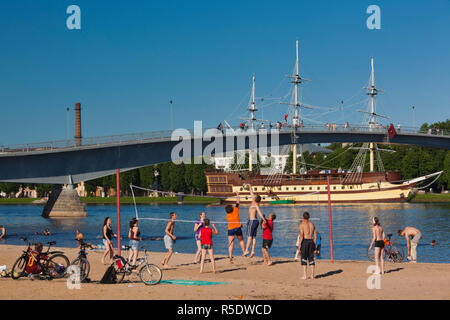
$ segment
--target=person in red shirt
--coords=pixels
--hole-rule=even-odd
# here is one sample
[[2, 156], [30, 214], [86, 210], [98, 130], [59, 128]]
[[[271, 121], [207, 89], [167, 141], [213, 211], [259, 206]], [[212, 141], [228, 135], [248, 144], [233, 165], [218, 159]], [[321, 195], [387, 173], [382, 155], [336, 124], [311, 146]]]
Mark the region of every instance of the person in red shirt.
[[218, 232], [214, 224], [212, 224], [212, 229], [210, 226], [210, 220], [206, 218], [204, 221], [205, 226], [201, 229], [199, 236], [199, 237], [201, 241], [202, 252], [200, 269], [200, 273], [203, 273], [204, 262], [206, 254], [207, 250], [212, 264], [212, 269], [214, 274], [215, 272], [215, 266], [213, 246], [212, 238], [212, 234], [217, 235], [218, 235]]
[[273, 223], [276, 218], [276, 217], [275, 213], [271, 213], [268, 217], [267, 222], [262, 221], [262, 226], [261, 224], [263, 231], [262, 239], [263, 237], [262, 252], [264, 260], [264, 264], [271, 265], [272, 263], [268, 250], [271, 246], [273, 241], [272, 231], [273, 233]]

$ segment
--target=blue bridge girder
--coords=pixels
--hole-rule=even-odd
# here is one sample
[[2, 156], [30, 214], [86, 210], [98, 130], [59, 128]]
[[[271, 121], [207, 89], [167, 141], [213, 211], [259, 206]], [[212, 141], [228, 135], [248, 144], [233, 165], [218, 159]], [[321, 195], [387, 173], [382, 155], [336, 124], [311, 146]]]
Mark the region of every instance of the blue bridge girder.
[[[0, 181], [5, 182], [33, 183], [68, 184], [77, 183], [113, 174], [118, 167], [121, 172], [149, 165], [171, 161], [172, 149], [181, 142], [172, 140], [172, 131], [162, 131], [145, 133], [92, 138], [83, 138], [81, 144], [75, 140], [68, 140], [40, 143], [27, 144], [5, 147], [0, 146]], [[393, 144], [412, 145], [445, 149], [450, 150], [450, 135], [444, 132], [437, 134], [431, 134], [404, 129], [398, 130], [396, 136], [390, 139], [386, 128], [355, 127], [324, 130], [323, 126], [317, 127], [298, 127], [294, 132], [291, 127], [268, 131], [244, 131], [237, 129], [233, 132], [227, 131], [222, 141], [218, 138], [206, 139], [204, 135], [195, 135], [193, 131], [185, 130], [184, 137], [186, 145], [190, 145], [191, 153], [179, 155], [186, 159], [202, 156], [206, 148], [211, 149], [212, 142], [222, 146], [222, 150], [235, 151], [249, 149], [260, 148], [265, 141], [267, 147], [275, 146], [277, 139], [279, 146], [295, 143], [303, 144], [312, 143], [330, 143], [335, 142], [358, 143], [371, 142], [383, 144]], [[216, 149], [213, 153], [220, 154]]]

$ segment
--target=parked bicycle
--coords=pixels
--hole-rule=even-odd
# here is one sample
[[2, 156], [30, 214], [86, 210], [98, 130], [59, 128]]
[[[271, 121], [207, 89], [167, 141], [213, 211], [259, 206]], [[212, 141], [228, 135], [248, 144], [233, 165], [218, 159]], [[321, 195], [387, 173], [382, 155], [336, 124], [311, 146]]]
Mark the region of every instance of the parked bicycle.
[[[399, 247], [396, 247], [391, 239], [392, 235], [393, 234], [389, 234], [387, 235], [388, 239], [384, 239], [385, 245], [384, 250], [384, 254], [383, 256], [385, 261], [389, 261], [395, 263], [403, 262], [404, 258], [404, 253], [403, 248]], [[374, 261], [374, 249], [370, 250], [367, 247], [367, 257], [368, 257], [370, 261]]]
[[41, 252], [37, 253], [33, 251], [31, 247], [32, 245], [27, 238], [20, 238], [28, 244], [26, 249], [13, 265], [11, 272], [11, 276], [14, 280], [27, 275], [26, 268], [34, 264], [35, 262], [40, 275], [44, 278], [50, 279], [57, 278], [61, 278], [66, 275], [66, 271], [69, 265], [69, 259], [64, 255], [62, 251], [50, 251], [51, 246], [56, 244], [56, 241], [47, 242], [48, 247], [46, 252]]
[[138, 269], [139, 266], [143, 265], [139, 271], [138, 274], [142, 282], [148, 285], [154, 285], [159, 283], [162, 277], [162, 272], [159, 267], [148, 262], [147, 251], [143, 245], [142, 250], [144, 248], [143, 257], [137, 259], [135, 268], [129, 264], [129, 250], [132, 248], [129, 246], [124, 246], [124, 248], [127, 252], [127, 257], [126, 259], [121, 256], [117, 255], [114, 256], [114, 261], [113, 263], [116, 274], [116, 283], [121, 283], [126, 275], [130, 275], [133, 271]]
[[81, 241], [80, 244], [80, 250], [79, 250], [77, 258], [71, 262], [71, 265], [75, 265], [79, 267], [80, 273], [80, 282], [84, 281], [88, 276], [90, 271], [90, 264], [87, 258], [86, 248], [89, 246], [83, 241]]

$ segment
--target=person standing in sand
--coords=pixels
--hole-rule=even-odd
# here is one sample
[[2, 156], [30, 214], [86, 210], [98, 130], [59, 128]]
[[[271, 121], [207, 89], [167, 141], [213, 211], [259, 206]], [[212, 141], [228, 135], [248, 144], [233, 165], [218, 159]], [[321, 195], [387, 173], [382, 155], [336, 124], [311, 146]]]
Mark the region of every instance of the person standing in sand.
[[381, 261], [381, 274], [384, 274], [384, 244], [385, 234], [383, 229], [380, 224], [379, 219], [375, 216], [372, 220], [373, 225], [372, 232], [373, 236], [372, 241], [369, 247], [369, 251], [375, 243], [374, 255], [376, 264], [377, 275], [378, 274], [380, 273], [380, 269], [379, 265]]
[[[310, 215], [308, 212], [304, 212], [302, 221], [299, 226], [300, 232], [299, 241], [301, 248], [301, 263], [303, 270], [303, 277], [300, 279], [307, 279], [307, 265], [311, 266], [311, 279], [314, 279], [315, 266], [314, 257], [315, 244], [317, 235], [314, 224], [309, 221]], [[314, 239], [312, 238], [314, 234]]]
[[117, 237], [117, 235], [112, 232], [111, 223], [111, 219], [107, 216], [104, 221], [103, 228], [102, 227], [103, 240], [104, 248], [105, 246], [105, 251], [102, 257], [102, 264], [105, 264], [105, 256], [106, 258], [109, 254], [109, 262], [112, 262], [114, 254], [114, 250], [112, 242], [112, 236]]
[[262, 222], [267, 223], [267, 222], [262, 213], [259, 206], [261, 199], [260, 195], [254, 195], [252, 187], [250, 184], [247, 184], [252, 200], [251, 204], [249, 208], [249, 219], [247, 223], [247, 243], [244, 255], [245, 256], [250, 253], [249, 251], [250, 245], [252, 245], [252, 249], [250, 257], [251, 259], [255, 255], [256, 237], [257, 233], [257, 229], [259, 224], [258, 220], [256, 216], [258, 214], [262, 220]]
[[215, 265], [213, 245], [212, 238], [212, 234], [217, 235], [218, 235], [218, 231], [213, 223], [210, 228], [210, 220], [205, 218], [204, 222], [205, 226], [202, 228], [199, 236], [201, 240], [202, 255], [201, 258], [200, 273], [204, 273], [203, 272], [204, 263], [207, 251], [210, 257], [210, 260], [212, 264], [212, 268], [214, 274], [215, 272]]
[[[416, 263], [417, 261], [417, 249], [418, 243], [422, 236], [421, 231], [413, 227], [407, 226], [402, 230], [398, 230], [398, 235], [401, 236], [405, 236], [405, 237], [407, 244], [407, 260], [409, 260], [412, 262]], [[410, 239], [409, 237], [411, 237], [411, 241]]]
[[205, 225], [204, 221], [206, 216], [206, 213], [201, 211], [199, 220], [197, 221], [196, 222], [194, 226], [195, 238], [197, 246], [197, 251], [195, 256], [194, 263], [198, 263], [200, 260], [202, 252], [202, 246], [201, 241], [199, 237], [201, 230]]
[[239, 207], [240, 201], [239, 194], [240, 193], [236, 192], [236, 198], [237, 198], [235, 206], [229, 205], [225, 206], [225, 210], [227, 214], [226, 219], [228, 223], [228, 245], [229, 261], [232, 265], [233, 261], [232, 256], [234, 245], [234, 241], [235, 237], [237, 237], [244, 256], [245, 249], [245, 245], [242, 233], [240, 220], [239, 213]]
[[274, 226], [273, 223], [276, 218], [276, 217], [275, 213], [271, 213], [268, 217], [267, 222], [262, 222], [261, 226], [263, 230], [263, 236], [262, 234], [263, 241], [262, 248], [262, 252], [264, 260], [264, 263], [268, 265], [268, 266], [272, 265], [272, 262], [268, 251], [271, 247], [273, 242], [273, 234], [272, 236]]
[[163, 267], [170, 267], [168, 263], [173, 253], [173, 247], [176, 241], [176, 238], [173, 233], [174, 233], [175, 221], [177, 219], [177, 215], [175, 212], [171, 212], [170, 215], [171, 220], [167, 223], [165, 230], [165, 234], [164, 239], [165, 246], [168, 251], [164, 258], [164, 259], [161, 263]]

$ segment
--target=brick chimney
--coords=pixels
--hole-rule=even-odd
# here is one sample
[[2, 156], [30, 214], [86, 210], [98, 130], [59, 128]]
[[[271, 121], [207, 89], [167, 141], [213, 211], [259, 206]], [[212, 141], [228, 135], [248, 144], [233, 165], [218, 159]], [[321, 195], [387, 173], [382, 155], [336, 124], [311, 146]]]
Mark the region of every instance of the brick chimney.
[[81, 105], [80, 103], [76, 103], [75, 106], [75, 114], [76, 112], [75, 119], [75, 134], [76, 146], [80, 146], [81, 144], [82, 135], [81, 132]]

